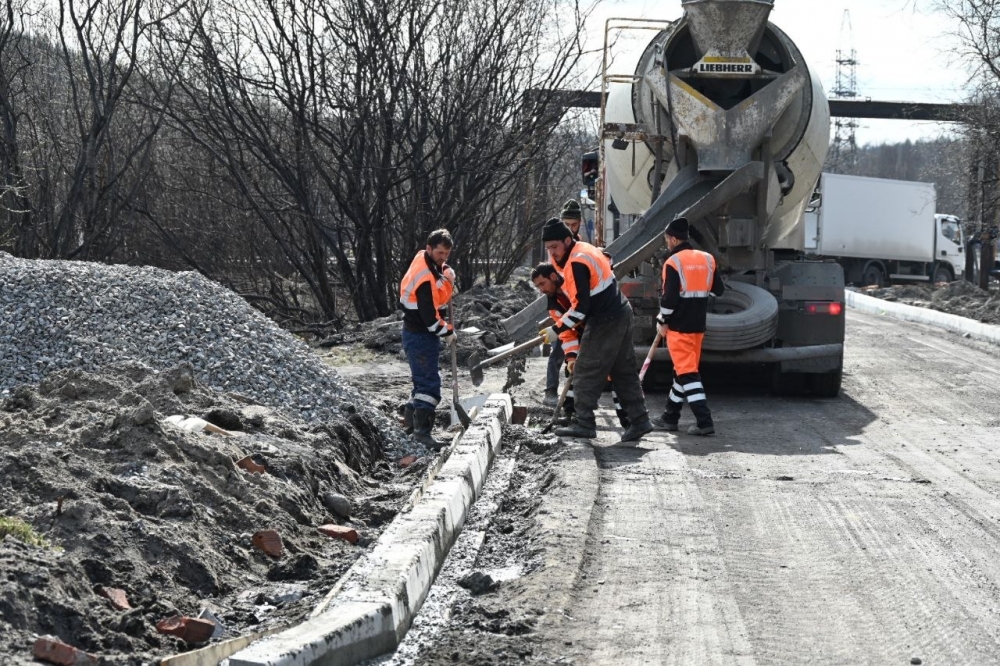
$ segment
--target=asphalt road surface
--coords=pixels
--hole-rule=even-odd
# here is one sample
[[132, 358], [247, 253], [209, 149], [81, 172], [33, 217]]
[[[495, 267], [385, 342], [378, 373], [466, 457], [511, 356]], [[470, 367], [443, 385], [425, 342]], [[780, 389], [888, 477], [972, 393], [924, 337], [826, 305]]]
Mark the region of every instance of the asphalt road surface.
[[[775, 398], [747, 390], [708, 392], [719, 434], [708, 439], [659, 432], [634, 449], [614, 447], [619, 431], [609, 410], [596, 449], [599, 485], [585, 540], [585, 552], [565, 617], [546, 638], [575, 664], [912, 664], [1000, 664], [1000, 350], [930, 328], [849, 312], [844, 390], [837, 400]], [[648, 396], [651, 409], [662, 409], [663, 395]], [[686, 407], [681, 430], [692, 418]]]

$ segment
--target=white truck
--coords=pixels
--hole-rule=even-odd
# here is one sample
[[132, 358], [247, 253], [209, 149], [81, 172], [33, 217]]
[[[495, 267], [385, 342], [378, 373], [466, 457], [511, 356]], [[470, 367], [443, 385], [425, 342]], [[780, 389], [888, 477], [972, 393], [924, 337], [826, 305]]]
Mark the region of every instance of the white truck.
[[821, 257], [836, 259], [844, 268], [846, 282], [861, 286], [875, 285], [884, 286], [893, 281], [949, 282], [963, 277], [965, 262], [961, 220], [955, 216], [936, 213], [936, 186], [927, 183], [822, 173], [817, 193], [804, 215], [806, 235], [805, 250]]

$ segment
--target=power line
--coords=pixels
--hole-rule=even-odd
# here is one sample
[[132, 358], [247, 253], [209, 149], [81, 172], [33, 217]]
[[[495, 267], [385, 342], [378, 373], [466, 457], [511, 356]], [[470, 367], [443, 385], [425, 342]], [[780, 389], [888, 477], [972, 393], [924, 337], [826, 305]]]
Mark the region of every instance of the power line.
[[[854, 45], [849, 10], [845, 8], [842, 20], [839, 42], [841, 47], [836, 50], [836, 74], [835, 85], [831, 93], [835, 99], [854, 99], [858, 97], [857, 84], [857, 70], [858, 64], [857, 55]], [[837, 174], [844, 170], [852, 170], [856, 164], [857, 154], [856, 132], [858, 125], [856, 118], [837, 118], [835, 122], [835, 136], [831, 147], [830, 170]], [[847, 48], [844, 48], [846, 36]]]

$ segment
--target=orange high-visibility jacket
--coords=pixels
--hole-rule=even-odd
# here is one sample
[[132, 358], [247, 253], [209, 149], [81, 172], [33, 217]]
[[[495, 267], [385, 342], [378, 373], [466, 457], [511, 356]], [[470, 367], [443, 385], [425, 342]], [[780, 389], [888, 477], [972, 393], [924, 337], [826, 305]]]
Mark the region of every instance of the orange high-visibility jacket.
[[667, 325], [670, 330], [685, 333], [703, 333], [706, 328], [706, 321], [709, 293], [720, 295], [724, 292], [724, 285], [718, 273], [714, 257], [709, 253], [693, 249], [689, 243], [681, 243], [665, 263], [663, 269], [663, 291], [660, 303], [659, 323]]
[[444, 276], [425, 251], [420, 251], [414, 258], [409, 268], [400, 283], [400, 303], [404, 311], [404, 324], [411, 330], [425, 330], [440, 337], [447, 337], [453, 333], [452, 327], [445, 320], [440, 310], [447, 305], [453, 295], [453, 285]]
[[[559, 331], [558, 334], [564, 354], [568, 358], [575, 358], [579, 352], [583, 326], [579, 325], [575, 327]], [[560, 291], [554, 297], [548, 297], [548, 313], [554, 322], [559, 322], [560, 320], [570, 308], [570, 301], [568, 297], [564, 292]]]
[[622, 298], [609, 259], [599, 248], [584, 242], [575, 242], [570, 247], [567, 255], [562, 263], [553, 262], [563, 279], [562, 289], [570, 300], [570, 309], [556, 321], [556, 331], [560, 333], [578, 326], [589, 316], [595, 318], [603, 318], [615, 315], [627, 304]]

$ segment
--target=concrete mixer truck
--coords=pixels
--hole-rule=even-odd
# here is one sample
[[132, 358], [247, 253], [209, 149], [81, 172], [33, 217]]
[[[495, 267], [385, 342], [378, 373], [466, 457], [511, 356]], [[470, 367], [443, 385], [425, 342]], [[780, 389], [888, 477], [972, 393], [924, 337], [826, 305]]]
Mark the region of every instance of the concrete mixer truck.
[[[716, 256], [727, 286], [726, 293], [711, 304], [703, 356], [703, 364], [739, 364], [767, 375], [776, 391], [835, 396], [840, 391], [843, 361], [844, 321], [844, 274], [837, 262], [805, 259], [802, 214], [821, 172], [829, 143], [829, 106], [821, 85], [790, 38], [768, 20], [774, 0], [683, 0], [684, 17], [661, 27], [645, 48], [632, 75], [603, 77], [602, 131], [597, 192], [598, 214], [597, 232], [614, 261], [616, 274], [637, 315], [635, 344], [642, 355], [654, 339], [662, 262], [666, 253], [662, 234], [668, 222], [681, 214], [691, 221], [696, 245]], [[546, 313], [541, 300], [504, 322], [509, 333], [520, 340], [532, 336]], [[639, 217], [629, 226], [601, 223], [606, 210]], [[657, 366], [669, 373], [669, 353], [663, 348], [656, 350], [654, 371], [646, 375], [655, 382]]]

